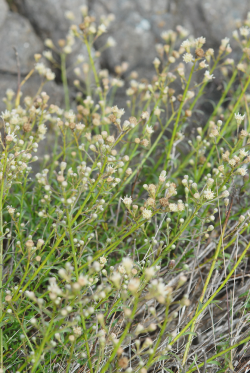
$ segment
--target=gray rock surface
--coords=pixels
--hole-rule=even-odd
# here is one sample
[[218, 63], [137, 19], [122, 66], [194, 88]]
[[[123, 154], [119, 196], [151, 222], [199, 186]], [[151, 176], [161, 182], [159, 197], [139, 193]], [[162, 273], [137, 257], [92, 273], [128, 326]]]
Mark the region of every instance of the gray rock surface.
[[110, 69], [124, 61], [129, 62], [130, 70], [153, 70], [153, 66], [152, 61], [156, 55], [155, 48], [155, 44], [161, 41], [160, 33], [164, 30], [174, 28], [174, 18], [168, 11], [169, 5], [167, 1], [163, 0], [158, 0], [154, 1], [148, 0], [137, 0], [133, 1], [115, 0], [104, 1], [93, 0], [90, 6], [90, 13], [99, 19], [101, 15], [112, 13], [115, 15], [115, 21], [112, 22], [107, 36], [113, 36], [117, 43], [117, 46], [111, 50], [110, 48], [104, 55], [104, 61]]
[[[17, 76], [10, 74], [6, 74], [0, 73], [0, 113], [5, 109], [5, 105], [2, 100], [6, 95], [6, 89], [12, 89], [15, 93], [17, 90]], [[57, 85], [55, 82], [51, 81], [44, 84], [43, 90], [51, 97], [49, 102], [61, 106], [64, 104], [64, 98], [63, 89], [61, 85]], [[33, 75], [27, 82], [27, 83], [23, 85], [22, 89], [22, 93], [21, 102], [23, 97], [27, 96], [34, 96], [38, 90], [39, 86], [40, 86], [41, 80], [38, 75]]]
[[64, 38], [71, 24], [69, 20], [65, 18], [65, 11], [71, 11], [75, 14], [76, 20], [75, 19], [76, 24], [81, 23], [81, 16], [80, 7], [87, 4], [87, 0], [23, 0], [18, 2], [19, 5], [18, 8], [23, 15], [29, 19], [33, 26], [36, 31], [42, 39], [50, 38], [56, 43], [59, 39]]
[[[18, 10], [24, 17], [28, 18], [37, 34], [43, 41], [48, 38], [52, 40], [57, 47], [58, 45], [58, 41], [65, 38], [72, 24], [80, 24], [82, 20], [82, 14], [80, 10], [81, 6], [87, 5], [87, 0], [40, 0], [36, 1], [32, 0], [23, 0], [18, 2]], [[67, 56], [67, 66], [72, 66], [75, 62], [79, 54], [83, 55], [86, 60], [88, 59], [86, 47], [77, 39], [75, 45], [73, 45], [71, 54]], [[76, 77], [72, 69], [70, 69], [68, 75], [70, 86]], [[76, 19], [70, 20], [65, 17], [67, 11], [72, 11]]]
[[0, 71], [3, 72], [17, 74], [17, 66], [15, 53], [14, 48], [16, 48], [19, 56], [20, 64], [20, 68], [21, 74], [27, 74], [31, 70], [34, 65], [34, 54], [43, 51], [43, 44], [39, 38], [34, 32], [30, 23], [26, 18], [16, 13], [8, 12], [4, 23], [1, 29], [0, 34], [0, 49], [1, 53], [0, 64]]
[[[114, 14], [115, 18], [108, 31], [95, 45], [97, 49], [103, 46], [108, 36], [112, 36], [118, 42], [116, 47], [105, 50], [101, 59], [101, 65], [113, 72], [115, 66], [125, 61], [129, 63], [128, 73], [133, 70], [137, 70], [140, 77], [150, 77], [154, 72], [152, 61], [156, 55], [155, 44], [162, 42], [161, 33], [166, 30], [173, 29], [178, 25], [185, 26], [195, 37], [205, 36], [207, 40], [206, 47], [218, 47], [222, 38], [231, 36], [237, 20], [246, 18], [247, 14], [250, 10], [250, 0], [126, 0], [15, 0], [11, 1], [13, 13], [8, 11], [7, 0], [0, 0], [0, 48], [1, 52], [0, 67], [0, 94], [5, 91], [9, 80], [10, 87], [16, 83], [16, 60], [13, 46], [17, 47], [21, 65], [21, 73], [23, 77], [32, 67], [34, 62], [33, 55], [44, 50], [43, 42], [47, 38], [51, 38], [56, 45], [59, 39], [65, 38], [72, 21], [65, 18], [65, 12], [72, 11], [77, 18], [72, 23], [79, 24], [82, 16], [80, 10], [81, 6], [88, 5], [90, 14], [96, 17], [98, 23], [102, 15]], [[87, 57], [86, 49], [75, 44], [73, 56], [69, 58], [68, 65], [75, 61], [77, 54], [82, 54]], [[69, 82], [71, 86], [76, 77], [70, 69]], [[57, 85], [53, 83], [54, 89], [57, 93]], [[31, 80], [27, 85], [27, 90], [29, 83], [32, 87]]]
[[0, 0], [0, 31], [1, 33], [1, 29], [3, 25], [8, 12], [8, 7], [6, 2], [4, 1], [6, 0]]
[[185, 0], [183, 1], [177, 0], [176, 19], [178, 23], [190, 30], [195, 37], [202, 36], [207, 37], [207, 45], [212, 46], [218, 46], [223, 38], [227, 37], [232, 38], [232, 31], [236, 29], [236, 20], [244, 20], [247, 16], [247, 14], [250, 10], [250, 4], [249, 0], [209, 0], [205, 1], [195, 0]]
[[162, 42], [161, 35], [162, 32], [170, 29], [175, 29], [176, 25], [181, 25], [190, 31], [194, 37], [204, 36], [207, 40], [207, 47], [217, 47], [220, 43], [221, 39], [232, 36], [232, 32], [236, 27], [236, 21], [239, 19], [244, 19], [250, 10], [250, 0], [209, 0], [205, 1], [197, 0], [130, 0], [108, 0], [104, 1], [98, 0], [91, 0], [90, 5], [90, 13], [99, 18], [104, 14], [113, 13], [116, 18], [111, 27], [109, 35], [114, 37], [117, 42], [117, 47], [110, 50], [104, 55], [104, 64], [111, 68], [115, 65], [125, 61], [129, 61], [131, 70], [138, 69], [153, 69], [152, 62], [155, 55], [155, 44]]

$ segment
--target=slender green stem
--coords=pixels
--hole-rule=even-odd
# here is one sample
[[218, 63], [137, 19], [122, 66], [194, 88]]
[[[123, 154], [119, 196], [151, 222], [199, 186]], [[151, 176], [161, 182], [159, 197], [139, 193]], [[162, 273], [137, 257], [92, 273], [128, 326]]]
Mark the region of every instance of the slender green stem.
[[[223, 350], [217, 354], [213, 355], [212, 357], [207, 360], [206, 359], [206, 363], [210, 363], [212, 361], [217, 361], [218, 358], [235, 349], [239, 346], [243, 344], [246, 344], [249, 340], [250, 342], [250, 336], [249, 336], [237, 343], [232, 346], [228, 347], [227, 349]], [[198, 367], [199, 368], [200, 368], [205, 365], [204, 361], [203, 363], [198, 364], [198, 366], [191, 369], [187, 371], [186, 372], [186, 373], [190, 373], [196, 371]]]
[[[199, 310], [199, 306], [201, 302], [202, 303], [208, 286], [210, 282], [211, 277], [214, 270], [215, 265], [223, 242], [224, 233], [225, 233], [226, 226], [224, 225], [220, 239], [216, 249], [212, 264], [211, 266], [207, 277], [202, 291], [196, 311], [196, 314]], [[191, 345], [192, 339], [192, 335], [191, 333], [188, 337], [188, 342], [187, 342], [183, 358], [183, 366], [184, 366], [188, 357], [188, 353]], [[194, 322], [191, 327], [190, 331], [193, 332], [195, 328], [196, 322]]]
[[13, 306], [12, 308], [13, 312], [18, 321], [18, 323], [19, 323], [23, 333], [29, 346], [32, 352], [33, 351], [34, 353], [34, 350], [29, 338], [27, 335], [27, 334], [23, 325], [19, 317], [18, 316], [17, 312], [15, 310]]
[[[3, 307], [2, 299], [3, 295], [2, 289], [3, 283], [2, 284], [3, 268], [3, 225], [2, 210], [3, 208], [2, 203], [2, 199], [0, 199], [0, 245], [0, 319], [2, 319]], [[3, 369], [3, 329], [2, 331], [3, 326], [1, 324], [0, 331], [0, 368]]]
[[[87, 36], [84, 36], [84, 42], [86, 46], [88, 54], [91, 67], [92, 70], [94, 75], [95, 82], [98, 88], [98, 92], [100, 100], [103, 100], [103, 96], [101, 87], [98, 75], [96, 69], [94, 61], [92, 55], [91, 51], [91, 47], [87, 38]], [[105, 106], [106, 105], [103, 105], [103, 111]]]
[[158, 136], [154, 143], [150, 148], [148, 152], [141, 162], [139, 166], [137, 166], [137, 167], [134, 171], [126, 181], [125, 185], [127, 185], [130, 181], [136, 174], [138, 171], [143, 165], [149, 157], [154, 150], [160, 140], [166, 129], [170, 124], [174, 117], [176, 113], [173, 113], [167, 122], [163, 129]]
[[192, 77], [195, 67], [195, 61], [194, 63], [191, 70], [188, 80], [183, 94], [182, 101], [179, 108], [174, 126], [171, 137], [170, 142], [168, 149], [166, 160], [164, 167], [165, 170], [168, 161], [169, 161], [172, 148], [176, 134], [180, 118], [182, 111], [182, 109], [185, 103], [185, 101], [189, 86], [191, 82]]
[[70, 108], [70, 104], [69, 93], [67, 80], [66, 65], [66, 55], [67, 54], [63, 53], [61, 55], [61, 76], [63, 84], [65, 100], [65, 107], [68, 112]]
[[66, 371], [65, 373], [68, 373], [71, 365], [73, 353], [74, 351], [74, 342], [71, 347], [70, 355], [68, 361]]
[[240, 256], [238, 260], [226, 278], [216, 291], [213, 294], [194, 316], [181, 331], [171, 342], [170, 344], [173, 345], [191, 326], [201, 313], [210, 305], [213, 300], [223, 288], [226, 284], [237, 268], [245, 256], [247, 252], [250, 247], [250, 243], [249, 243], [244, 250]]
[[[0, 204], [0, 320], [2, 320], [3, 312], [3, 288], [2, 290], [3, 284], [3, 240], [4, 236], [3, 229], [3, 206], [4, 184], [4, 180], [6, 171], [7, 155], [7, 145], [5, 149], [4, 163], [2, 175], [1, 185]], [[3, 325], [1, 325], [0, 330], [0, 368], [3, 369]]]
[[[231, 113], [222, 129], [221, 133], [223, 134], [226, 130], [236, 111], [238, 107], [240, 102], [241, 102], [242, 98], [246, 91], [250, 83], [250, 75], [249, 77], [236, 103]], [[196, 182], [198, 182], [203, 174], [206, 167], [214, 151], [214, 150], [220, 139], [220, 137], [216, 140], [216, 144], [212, 146], [212, 147], [209, 153], [203, 166], [200, 171], [198, 176]]]
[[77, 262], [76, 253], [74, 242], [72, 231], [72, 228], [71, 217], [67, 208], [67, 218], [68, 226], [70, 241], [72, 249], [73, 258], [75, 270], [76, 278], [77, 281], [78, 279], [78, 266]]
[[166, 307], [165, 314], [165, 319], [161, 329], [161, 331], [158, 337], [153, 350], [154, 351], [151, 355], [146, 365], [146, 368], [150, 366], [150, 364], [154, 357], [158, 347], [160, 343], [164, 333], [167, 326], [168, 321], [169, 321], [168, 317], [169, 309], [169, 302], [168, 302]]
[[[203, 131], [204, 132], [206, 131], [210, 121], [211, 121], [213, 117], [217, 114], [218, 110], [221, 106], [235, 79], [239, 70], [235, 69], [233, 74], [229, 82], [220, 99], [209, 118], [207, 121], [207, 123], [204, 128]], [[174, 178], [180, 170], [185, 168], [191, 158], [197, 150], [197, 144], [194, 144], [194, 148], [196, 148], [187, 156], [177, 170], [173, 175]], [[191, 111], [195, 105], [197, 101], [196, 98], [191, 105], [190, 108]], [[210, 70], [212, 71], [211, 72], [215, 69], [214, 68]]]
[[119, 342], [116, 344], [110, 357], [100, 372], [101, 373], [102, 373], [106, 372], [114, 358], [115, 358], [117, 352], [123, 341], [127, 335], [128, 333], [134, 317], [137, 310], [138, 300], [139, 302], [139, 297], [137, 296], [134, 302], [134, 305], [133, 310], [131, 315], [130, 320], [127, 324], [123, 332], [121, 337], [119, 338]]
[[39, 349], [36, 355], [35, 361], [31, 371], [31, 373], [36, 372], [36, 368], [37, 368], [39, 364], [40, 358], [43, 352], [45, 344], [46, 344], [50, 331], [53, 326], [54, 322], [54, 317], [51, 317], [50, 323], [49, 324], [46, 330], [46, 332], [43, 339]]
[[91, 358], [89, 345], [88, 340], [87, 330], [86, 328], [85, 319], [84, 319], [82, 307], [81, 308], [81, 318], [83, 330], [84, 336], [86, 347], [87, 354], [88, 358], [88, 362], [90, 370], [91, 373], [93, 373], [92, 361]]

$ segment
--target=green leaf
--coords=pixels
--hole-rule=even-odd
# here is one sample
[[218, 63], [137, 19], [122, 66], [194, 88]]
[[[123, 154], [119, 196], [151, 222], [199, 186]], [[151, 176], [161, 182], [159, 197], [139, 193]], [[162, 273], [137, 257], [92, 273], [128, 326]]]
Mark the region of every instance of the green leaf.
[[197, 333], [189, 331], [187, 333], [186, 331], [183, 335], [183, 336], [188, 335], [192, 335], [197, 336]]
[[220, 366], [220, 363], [217, 361], [213, 360], [208, 362], [210, 363], [208, 364], [213, 364], [219, 366]]
[[198, 305], [198, 307], [197, 312], [198, 312], [202, 309], [203, 305], [199, 300]]
[[164, 355], [160, 357], [157, 361], [160, 361], [165, 360], [169, 357], [166, 355]]

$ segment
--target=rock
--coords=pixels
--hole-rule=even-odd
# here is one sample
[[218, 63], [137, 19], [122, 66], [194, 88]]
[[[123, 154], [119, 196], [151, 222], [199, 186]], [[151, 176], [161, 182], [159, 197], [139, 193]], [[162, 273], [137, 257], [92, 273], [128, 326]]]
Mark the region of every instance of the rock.
[[[0, 113], [7, 108], [2, 100], [6, 95], [7, 89], [12, 89], [15, 93], [17, 90], [17, 76], [12, 74], [0, 73]], [[42, 89], [44, 91], [51, 97], [49, 102], [59, 106], [63, 108], [64, 102], [64, 95], [62, 86], [55, 83], [55, 82], [51, 81], [50, 82], [46, 82]], [[22, 93], [21, 104], [22, 102], [22, 97], [29, 96], [33, 97], [37, 92], [39, 88], [41, 81], [40, 77], [38, 75], [34, 75], [23, 85], [22, 89]]]
[[8, 12], [8, 7], [7, 3], [3, 0], [0, 0], [0, 33]]
[[[206, 37], [207, 41], [206, 47], [219, 47], [221, 39], [232, 36], [232, 32], [236, 27], [236, 20], [245, 18], [249, 9], [249, 0], [209, 0], [205, 1], [195, 0], [178, 0], [174, 1], [170, 0], [109, 0], [105, 1], [95, 0], [90, 1], [90, 13], [100, 19], [101, 15], [106, 15], [113, 12], [116, 18], [112, 25], [108, 35], [113, 37], [118, 42], [116, 47], [105, 52], [102, 63], [113, 70], [114, 65], [120, 64], [123, 60], [130, 62], [130, 70], [145, 70], [153, 71], [153, 67], [152, 62], [155, 56], [155, 44], [164, 42], [161, 38], [161, 33], [166, 30], [173, 29], [179, 24], [186, 28], [196, 37], [202, 36]], [[105, 41], [104, 37], [101, 43], [97, 44], [99, 48]]]
[[65, 18], [65, 11], [72, 11], [76, 18], [74, 21], [78, 25], [81, 21], [81, 16], [80, 7], [87, 4], [87, 0], [44, 0], [40, 1], [28, 0], [23, 0], [19, 5], [19, 11], [28, 18], [39, 35], [43, 40], [47, 38], [51, 39], [56, 43], [60, 39], [65, 37], [72, 22]]
[[245, 20], [247, 13], [250, 9], [248, 0], [241, 0], [240, 2], [236, 0], [210, 0], [206, 1], [192, 0], [185, 0], [186, 5], [179, 6], [177, 1], [176, 18], [177, 22], [187, 28], [195, 37], [202, 36], [206, 37], [207, 41], [207, 46], [212, 47], [218, 47], [222, 39], [226, 37], [232, 38], [232, 31], [236, 29], [236, 24], [238, 20]]
[[[44, 154], [52, 152], [55, 142], [55, 137], [53, 132], [48, 131], [46, 135], [46, 139], [42, 141], [39, 145], [37, 155], [39, 159], [38, 161], [32, 164], [32, 168], [31, 177], [34, 177], [35, 173], [39, 171]], [[42, 91], [47, 93], [50, 96], [49, 103], [57, 105], [60, 107], [64, 107], [64, 95], [62, 85], [57, 85], [54, 81], [49, 81], [43, 86]], [[2, 98], [6, 97], [6, 89], [12, 89], [15, 93], [17, 89], [17, 77], [11, 74], [0, 74], [0, 113], [6, 109], [4, 102], [3, 103]], [[41, 81], [40, 77], [37, 75], [32, 75], [27, 82], [23, 85], [22, 89], [21, 106], [22, 104], [22, 99], [27, 96], [35, 97], [34, 96], [38, 91]]]
[[174, 27], [174, 20], [170, 13], [167, 12], [166, 1], [161, 0], [157, 0], [153, 2], [149, 0], [126, 1], [122, 0], [111, 0], [107, 2], [94, 1], [90, 4], [90, 13], [94, 15], [99, 19], [102, 14], [107, 15], [113, 12], [116, 20], [112, 23], [107, 36], [113, 36], [118, 45], [114, 48], [109, 48], [105, 54], [103, 64], [112, 69], [117, 65], [124, 61], [129, 62], [129, 71], [134, 70], [149, 70], [153, 71], [153, 60], [156, 54], [155, 49], [155, 44], [161, 41], [160, 35], [163, 30], [162, 26], [168, 24], [168, 28]]
[[[87, 4], [87, 0], [45, 0], [41, 1], [27, 0], [23, 0], [18, 6], [19, 11], [26, 17], [29, 19], [37, 33], [43, 41], [48, 38], [52, 40], [57, 48], [59, 39], [65, 39], [72, 24], [80, 24], [82, 20], [82, 14], [80, 10], [81, 7]], [[71, 67], [75, 64], [78, 55], [82, 55], [86, 63], [88, 60], [88, 56], [86, 47], [81, 41], [76, 39], [76, 43], [72, 47], [72, 53], [67, 56], [67, 67]], [[68, 83], [72, 86], [74, 80], [79, 79], [74, 73], [73, 68], [68, 68]], [[72, 21], [64, 17], [67, 10], [73, 13], [75, 17]]]
[[19, 58], [20, 62], [20, 70], [21, 74], [27, 74], [31, 70], [34, 65], [34, 54], [42, 51], [43, 47], [42, 43], [35, 33], [30, 23], [27, 19], [20, 15], [16, 13], [8, 12], [7, 16], [3, 25], [1, 29], [0, 36], [0, 48], [1, 52], [0, 67], [1, 72], [17, 73], [17, 66], [15, 53], [14, 48], [15, 47], [18, 53]]
[[[100, 63], [102, 67], [114, 72], [116, 66], [126, 61], [130, 64], [125, 76], [134, 70], [138, 71], [140, 77], [151, 78], [154, 73], [153, 61], [156, 55], [155, 47], [156, 43], [163, 43], [161, 32], [171, 29], [175, 29], [177, 25], [182, 25], [195, 37], [204, 36], [207, 40], [205, 48], [212, 47], [217, 48], [222, 38], [231, 37], [237, 19], [244, 19], [249, 9], [249, 0], [208, 0], [204, 1], [196, 0], [11, 0], [20, 14], [8, 12], [7, 1], [0, 0], [0, 46], [1, 50], [0, 69], [1, 73], [5, 71], [13, 74], [17, 72], [15, 55], [12, 46], [17, 47], [21, 64], [21, 75], [27, 74], [34, 64], [33, 53], [40, 52], [44, 49], [42, 42], [47, 38], [51, 38], [56, 46], [59, 39], [65, 38], [71, 24], [79, 24], [82, 18], [80, 7], [88, 5], [90, 14], [96, 17], [98, 23], [103, 15], [114, 14], [116, 18], [110, 27], [108, 32], [96, 41], [95, 48], [100, 49], [110, 35], [118, 42], [116, 47], [107, 49], [103, 52]], [[75, 62], [78, 54], [82, 54], [88, 62], [86, 47], [77, 43], [73, 47], [73, 53], [67, 57], [68, 81], [72, 91], [73, 80], [78, 79], [74, 73], [72, 66]], [[71, 21], [65, 18], [66, 11], [70, 11], [76, 16], [75, 20]], [[58, 72], [57, 79], [61, 80]]]

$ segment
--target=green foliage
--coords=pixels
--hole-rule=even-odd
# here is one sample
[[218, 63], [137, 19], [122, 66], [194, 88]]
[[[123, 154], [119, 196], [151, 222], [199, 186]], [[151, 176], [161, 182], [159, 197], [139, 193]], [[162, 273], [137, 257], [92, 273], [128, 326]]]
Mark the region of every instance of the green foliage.
[[[228, 39], [222, 40], [218, 53], [205, 48], [205, 38], [181, 40], [189, 35], [183, 28], [163, 33], [163, 44], [157, 45], [158, 57], [153, 61], [156, 75], [151, 82], [139, 80], [135, 71], [123, 81], [122, 76], [128, 67], [126, 63], [116, 67], [116, 77], [97, 68], [99, 53], [93, 54], [93, 44], [106, 30], [113, 17], [108, 17], [97, 27], [84, 6], [82, 24], [72, 26], [67, 37], [56, 47], [50, 39], [44, 44], [51, 49], [43, 54], [55, 68], [60, 68], [65, 96], [65, 110], [49, 103], [49, 97], [42, 89], [45, 82], [55, 78], [54, 72], [43, 64], [40, 55], [36, 55], [34, 68], [19, 86], [16, 96], [10, 89], [5, 94], [6, 111], [2, 113], [0, 181], [0, 323], [0, 372], [115, 372], [120, 371], [145, 373], [149, 370], [172, 372], [182, 369], [189, 373], [204, 366], [211, 373], [215, 365], [225, 370], [232, 367], [238, 348], [250, 340], [249, 333], [240, 337], [249, 320], [249, 293], [245, 292], [239, 300], [237, 292], [241, 284], [240, 275], [247, 267], [250, 216], [248, 212], [249, 184], [247, 169], [250, 159], [249, 82], [249, 40], [241, 27], [241, 36], [234, 34], [242, 49], [240, 63], [228, 58], [231, 51]], [[77, 38], [86, 45], [89, 60], [84, 62], [81, 56], [76, 57], [77, 108], [70, 109], [70, 91], [67, 80], [67, 59]], [[212, 103], [213, 110], [209, 118], [200, 120], [203, 96], [218, 72], [224, 88], [219, 102]], [[37, 71], [42, 78], [36, 97], [21, 97], [21, 86]], [[128, 98], [126, 111], [116, 106], [116, 89], [125, 85]], [[194, 339], [199, 339], [200, 333], [204, 334], [204, 343], [193, 344]], [[115, 43], [109, 38], [104, 50]]]

